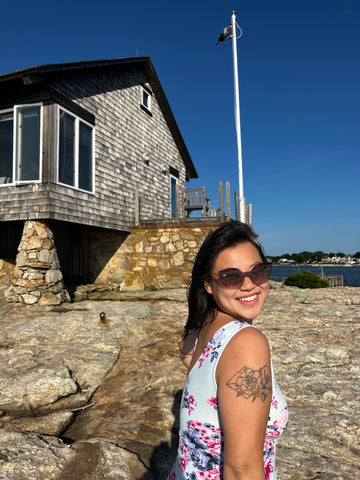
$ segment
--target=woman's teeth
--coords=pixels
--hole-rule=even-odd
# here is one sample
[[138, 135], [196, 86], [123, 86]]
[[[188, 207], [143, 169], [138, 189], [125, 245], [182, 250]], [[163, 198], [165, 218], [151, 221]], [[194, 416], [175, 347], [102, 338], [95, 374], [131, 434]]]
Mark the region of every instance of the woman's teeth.
[[242, 302], [248, 302], [252, 301], [256, 299], [257, 295], [256, 294], [251, 296], [240, 298], [239, 300]]

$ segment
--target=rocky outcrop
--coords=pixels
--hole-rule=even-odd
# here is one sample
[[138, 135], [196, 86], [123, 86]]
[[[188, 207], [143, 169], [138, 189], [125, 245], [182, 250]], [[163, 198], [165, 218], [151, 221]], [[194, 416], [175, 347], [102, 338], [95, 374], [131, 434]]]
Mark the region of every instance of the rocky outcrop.
[[[185, 372], [177, 356], [177, 345], [186, 316], [185, 290], [124, 293], [114, 301], [96, 299], [58, 306], [14, 306], [8, 303], [0, 303], [1, 322], [0, 335], [0, 477], [9, 480], [89, 480], [164, 480], [176, 454], [179, 403]], [[360, 288], [346, 288], [307, 291], [274, 285], [263, 312], [257, 323], [269, 339], [277, 379], [289, 403], [290, 425], [279, 443], [277, 462], [278, 478], [282, 480], [335, 479], [359, 479], [359, 454], [360, 426], [358, 417], [360, 393], [360, 348], [358, 340], [360, 331]]]
[[16, 267], [12, 273], [11, 278], [12, 285], [5, 292], [5, 298], [8, 302], [23, 303], [21, 304], [57, 305], [62, 303], [67, 299], [67, 295], [63, 282], [63, 278], [54, 242], [53, 233], [44, 222], [34, 221], [25, 221], [23, 233], [18, 249], [18, 254], [16, 258]]

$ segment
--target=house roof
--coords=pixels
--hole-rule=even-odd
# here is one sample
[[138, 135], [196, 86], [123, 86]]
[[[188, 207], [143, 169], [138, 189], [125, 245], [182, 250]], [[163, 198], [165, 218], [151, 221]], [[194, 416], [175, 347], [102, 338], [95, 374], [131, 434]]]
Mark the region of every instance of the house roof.
[[43, 65], [37, 66], [0, 75], [0, 86], [11, 85], [35, 85], [49, 82], [60, 74], [65, 74], [80, 71], [102, 70], [111, 69], [133, 65], [143, 69], [158, 101], [161, 110], [165, 118], [185, 164], [188, 179], [198, 178], [198, 175], [182, 136], [163, 89], [150, 58], [147, 55], [143, 57], [134, 57], [118, 59], [86, 61]]

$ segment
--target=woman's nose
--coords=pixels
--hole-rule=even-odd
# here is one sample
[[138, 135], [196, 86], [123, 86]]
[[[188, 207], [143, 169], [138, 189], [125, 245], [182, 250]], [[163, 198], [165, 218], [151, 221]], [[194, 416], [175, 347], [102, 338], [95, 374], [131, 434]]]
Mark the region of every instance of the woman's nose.
[[245, 275], [243, 279], [243, 283], [241, 287], [242, 290], [251, 290], [255, 285], [250, 276], [246, 275]]

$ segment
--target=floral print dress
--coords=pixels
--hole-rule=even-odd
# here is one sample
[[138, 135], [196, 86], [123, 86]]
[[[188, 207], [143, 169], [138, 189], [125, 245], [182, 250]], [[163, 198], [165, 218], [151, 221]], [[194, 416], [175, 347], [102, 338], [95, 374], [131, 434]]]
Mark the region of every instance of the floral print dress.
[[[227, 344], [236, 333], [240, 330], [247, 327], [258, 328], [245, 322], [234, 321], [227, 324], [217, 331], [210, 340], [196, 363], [186, 377], [182, 398], [180, 414], [179, 447], [176, 461], [169, 474], [168, 480], [222, 480], [223, 450], [223, 433], [217, 407], [217, 387], [215, 374], [218, 361]], [[272, 399], [264, 442], [263, 456], [266, 480], [276, 480], [275, 463], [276, 441], [285, 429], [289, 419], [286, 401], [277, 384], [272, 371]]]

